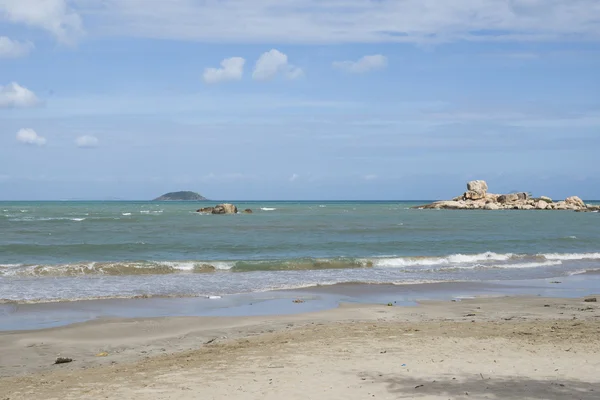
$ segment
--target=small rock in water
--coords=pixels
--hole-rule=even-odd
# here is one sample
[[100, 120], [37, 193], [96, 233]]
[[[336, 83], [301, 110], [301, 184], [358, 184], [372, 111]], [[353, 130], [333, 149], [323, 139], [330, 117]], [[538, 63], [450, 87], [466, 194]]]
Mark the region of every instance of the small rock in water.
[[593, 297], [594, 298], [585, 298], [584, 301], [587, 302], [597, 302], [597, 298]]
[[60, 364], [69, 363], [73, 361], [73, 359], [64, 357], [58, 357], [55, 362], [54, 364]]

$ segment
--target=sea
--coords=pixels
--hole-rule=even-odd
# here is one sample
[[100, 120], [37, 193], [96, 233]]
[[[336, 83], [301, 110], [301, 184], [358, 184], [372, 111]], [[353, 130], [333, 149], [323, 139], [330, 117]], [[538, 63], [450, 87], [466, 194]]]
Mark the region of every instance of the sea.
[[339, 284], [406, 285], [453, 282], [470, 283], [534, 280], [559, 281], [565, 277], [600, 273], [600, 214], [566, 211], [528, 211], [422, 210], [413, 207], [425, 202], [390, 201], [286, 202], [261, 201], [235, 202], [239, 209], [253, 209], [253, 214], [213, 215], [195, 212], [198, 208], [216, 204], [204, 202], [135, 202], [131, 201], [65, 202], [0, 202], [0, 303], [42, 303], [96, 299], [161, 298], [209, 298], [305, 288], [320, 288]]

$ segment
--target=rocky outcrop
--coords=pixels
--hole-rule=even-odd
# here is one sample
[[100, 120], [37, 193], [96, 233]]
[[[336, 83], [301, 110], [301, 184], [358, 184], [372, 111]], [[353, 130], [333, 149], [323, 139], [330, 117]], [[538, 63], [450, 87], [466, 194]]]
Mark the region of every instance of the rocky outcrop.
[[413, 208], [428, 209], [480, 210], [572, 210], [582, 212], [600, 212], [600, 206], [586, 205], [579, 197], [575, 196], [569, 197], [563, 201], [554, 202], [551, 198], [544, 196], [537, 198], [532, 198], [529, 193], [524, 192], [505, 194], [493, 194], [487, 192], [488, 186], [486, 182], [481, 180], [472, 181], [467, 184], [467, 190], [463, 195], [447, 201], [440, 201], [420, 206]]
[[211, 212], [213, 214], [237, 214], [237, 208], [235, 205], [228, 203], [225, 203], [215, 206]]
[[227, 214], [237, 214], [238, 210], [236, 206], [232, 204], [226, 203], [222, 203], [224, 204], [219, 204], [213, 207], [203, 207], [195, 211], [199, 213], [204, 213], [220, 215]]
[[243, 213], [248, 214], [252, 214], [253, 212], [253, 210], [251, 209], [245, 209], [243, 212]]

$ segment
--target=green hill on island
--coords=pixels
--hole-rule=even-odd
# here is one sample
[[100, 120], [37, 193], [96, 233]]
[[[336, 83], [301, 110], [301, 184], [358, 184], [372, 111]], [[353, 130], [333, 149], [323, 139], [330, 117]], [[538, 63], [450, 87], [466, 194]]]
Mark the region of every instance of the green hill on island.
[[154, 201], [203, 201], [207, 199], [201, 195], [195, 192], [189, 191], [180, 191], [174, 192], [167, 193], [153, 200]]

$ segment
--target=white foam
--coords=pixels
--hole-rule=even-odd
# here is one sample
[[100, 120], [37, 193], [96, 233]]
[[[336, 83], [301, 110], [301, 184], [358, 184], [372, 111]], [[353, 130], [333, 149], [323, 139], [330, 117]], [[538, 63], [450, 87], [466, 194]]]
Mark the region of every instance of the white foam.
[[412, 257], [382, 258], [373, 260], [373, 264], [378, 267], [398, 267], [421, 266], [443, 265], [454, 264], [463, 264], [494, 261], [508, 261], [515, 255], [511, 253], [501, 254], [490, 252], [475, 254], [471, 255], [457, 254], [444, 257]]
[[123, 216], [130, 216], [133, 214], [129, 212], [125, 212], [127, 213], [122, 213]]
[[164, 261], [162, 262], [158, 262], [157, 264], [173, 268], [177, 270], [186, 271], [193, 271], [195, 266], [197, 263], [195, 262], [187, 261]]
[[274, 211], [278, 209], [274, 208], [262, 207], [261, 210], [264, 211]]
[[74, 221], [79, 222], [86, 220], [86, 218], [71, 218], [70, 220]]
[[223, 297], [216, 295], [210, 295], [205, 297], [207, 297], [207, 299], [220, 299]]
[[600, 253], [550, 253], [548, 254], [541, 254], [545, 259], [550, 260], [583, 260], [590, 259], [588, 260], [600, 259]]
[[140, 213], [147, 214], [151, 213], [150, 212], [150, 210], [141, 210]]
[[484, 261], [507, 261], [515, 255], [511, 253], [500, 254], [491, 252], [487, 252], [485, 253], [471, 255], [457, 254], [448, 256], [447, 258], [449, 262], [454, 263], [466, 263]]
[[467, 270], [473, 270], [480, 269], [478, 270], [488, 269], [520, 269], [533, 268], [553, 266], [562, 264], [562, 261], [556, 260], [554, 261], [522, 263], [509, 264], [511, 263], [502, 264], [486, 265], [479, 264], [468, 266], [457, 266], [440, 268], [439, 271]]
[[216, 269], [221, 270], [230, 270], [235, 266], [235, 262], [225, 262], [221, 261], [215, 262], [214, 262], [211, 261], [206, 263], [209, 264], [215, 267]]

